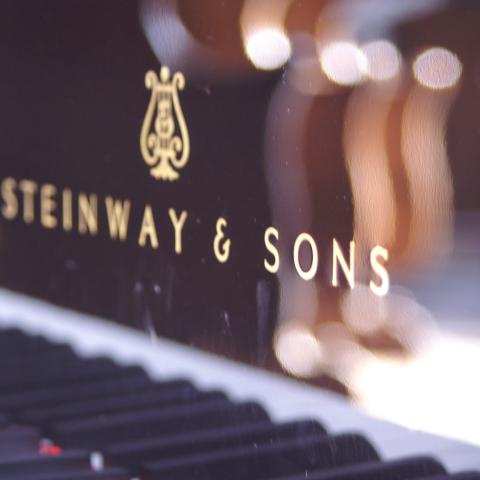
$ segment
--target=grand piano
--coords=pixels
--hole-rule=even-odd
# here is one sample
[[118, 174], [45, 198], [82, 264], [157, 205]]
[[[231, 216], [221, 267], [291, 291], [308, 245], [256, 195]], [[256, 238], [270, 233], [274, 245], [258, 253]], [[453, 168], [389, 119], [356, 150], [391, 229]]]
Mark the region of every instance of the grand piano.
[[479, 395], [476, 378], [480, 357], [480, 227], [478, 110], [480, 62], [475, 47], [479, 40], [480, 4], [466, 0], [201, 0], [39, 0], [2, 0], [0, 14], [0, 480], [178, 479], [480, 480]]

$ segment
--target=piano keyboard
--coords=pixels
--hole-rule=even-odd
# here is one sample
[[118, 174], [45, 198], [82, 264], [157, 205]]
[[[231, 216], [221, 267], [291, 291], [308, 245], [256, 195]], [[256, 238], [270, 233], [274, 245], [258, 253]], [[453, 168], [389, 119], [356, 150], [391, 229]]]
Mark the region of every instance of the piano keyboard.
[[351, 407], [346, 400], [330, 393], [157, 338], [151, 338], [123, 327], [2, 290], [0, 294], [0, 479], [35, 480], [143, 479], [198, 480], [227, 479], [337, 480], [480, 479], [480, 448], [410, 430], [368, 417]]

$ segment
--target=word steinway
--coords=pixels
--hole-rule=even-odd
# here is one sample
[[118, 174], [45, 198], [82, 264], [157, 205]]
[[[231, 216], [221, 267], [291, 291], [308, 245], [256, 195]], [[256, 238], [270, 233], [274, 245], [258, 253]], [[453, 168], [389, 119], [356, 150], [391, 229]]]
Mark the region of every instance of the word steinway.
[[[132, 202], [127, 199], [119, 199], [108, 196], [103, 197], [94, 193], [74, 193], [70, 188], [58, 189], [55, 185], [48, 183], [40, 184], [32, 180], [24, 179], [18, 181], [11, 176], [2, 180], [0, 188], [1, 200], [1, 213], [4, 219], [9, 220], [21, 219], [25, 224], [32, 224], [37, 220], [35, 211], [39, 211], [39, 222], [46, 230], [59, 228], [66, 232], [77, 230], [80, 234], [96, 236], [99, 230], [99, 209], [104, 207], [108, 225], [109, 239], [125, 242], [131, 233], [130, 222], [130, 214], [132, 210]], [[293, 261], [295, 270], [303, 280], [310, 281], [317, 275], [319, 260], [318, 249], [314, 239], [309, 233], [303, 232], [296, 237], [293, 246]], [[337, 240], [332, 238], [332, 269], [331, 284], [335, 287], [339, 287], [339, 269], [341, 269], [350, 287], [355, 288], [355, 241], [350, 241], [348, 262]], [[370, 250], [369, 260], [375, 279], [369, 281], [369, 286], [373, 293], [380, 296], [387, 294], [389, 287], [389, 276], [385, 264], [388, 260], [388, 250], [378, 245]], [[137, 246], [158, 249], [159, 245], [155, 215], [151, 205], [145, 204], [142, 210], [142, 223], [135, 234]], [[276, 227], [270, 226], [264, 230], [264, 242], [265, 248], [264, 269], [271, 274], [277, 274], [280, 268], [281, 258], [278, 245], [280, 234]], [[216, 221], [212, 233], [212, 251], [217, 261], [223, 264], [229, 260], [232, 241], [226, 234], [228, 220], [220, 216]], [[181, 255], [183, 250], [183, 233], [189, 214], [185, 209], [178, 213], [174, 208], [168, 208], [168, 214], [173, 234], [175, 254]], [[304, 249], [308, 249], [310, 261], [307, 268], [301, 260]]]

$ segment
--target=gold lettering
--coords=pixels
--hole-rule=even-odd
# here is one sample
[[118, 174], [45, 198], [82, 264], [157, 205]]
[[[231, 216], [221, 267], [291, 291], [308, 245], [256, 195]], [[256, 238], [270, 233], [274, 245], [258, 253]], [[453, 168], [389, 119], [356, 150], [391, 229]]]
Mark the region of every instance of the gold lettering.
[[15, 192], [17, 185], [16, 180], [10, 177], [3, 180], [1, 186], [1, 193], [3, 201], [2, 210], [2, 214], [5, 219], [12, 220], [16, 218], [18, 214], [18, 199]]
[[146, 244], [147, 236], [150, 240], [151, 248], [158, 249], [158, 240], [152, 210], [150, 205], [146, 205], [144, 211], [141, 229], [138, 242], [140, 246], [144, 247]]
[[109, 227], [110, 236], [113, 240], [118, 238], [124, 242], [127, 238], [130, 209], [131, 205], [129, 200], [123, 201], [107, 196], [105, 200]]
[[168, 212], [175, 232], [175, 250], [176, 254], [182, 254], [182, 231], [186, 220], [188, 216], [187, 211], [182, 211], [179, 219], [174, 209], [170, 208]]
[[35, 217], [34, 206], [34, 196], [38, 189], [36, 182], [29, 180], [21, 180], [19, 183], [19, 188], [23, 194], [23, 218], [26, 223], [32, 223]]
[[57, 225], [57, 220], [54, 214], [55, 209], [56, 211], [56, 202], [54, 198], [56, 196], [57, 190], [55, 186], [50, 184], [43, 184], [40, 189], [40, 215], [41, 223], [45, 228], [54, 229]]
[[379, 257], [383, 259], [384, 261], [388, 261], [389, 256], [388, 251], [384, 248], [380, 246], [376, 246], [371, 250], [370, 257], [370, 261], [372, 268], [379, 277], [380, 277], [381, 281], [380, 285], [375, 284], [373, 281], [370, 281], [369, 286], [372, 292], [378, 296], [382, 296], [387, 294], [389, 289], [389, 276], [387, 271], [384, 266], [378, 260]]
[[62, 226], [65, 231], [71, 231], [73, 227], [73, 219], [72, 196], [72, 191], [67, 188], [62, 191]]
[[95, 236], [98, 232], [98, 200], [96, 194], [91, 194], [88, 196], [84, 193], [79, 193], [78, 198], [78, 225], [79, 233], [84, 234], [89, 233]]
[[349, 256], [349, 265], [348, 267], [343, 254], [341, 250], [340, 246], [335, 238], [333, 240], [333, 261], [332, 280], [332, 284], [334, 287], [338, 287], [338, 263], [339, 263], [351, 289], [355, 288], [354, 287], [354, 277], [355, 255], [355, 245], [354, 241], [350, 241]]
[[[221, 216], [216, 223], [216, 233], [213, 244], [215, 256], [220, 263], [224, 263], [228, 260], [230, 252], [231, 243], [231, 239], [225, 239], [225, 234], [223, 230], [227, 225], [227, 221]], [[222, 240], [223, 244], [221, 245]]]
[[264, 258], [264, 265], [266, 270], [271, 273], [274, 274], [278, 272], [280, 264], [280, 259], [278, 250], [275, 245], [271, 242], [270, 237], [274, 236], [278, 242], [279, 237], [279, 233], [277, 229], [273, 227], [268, 227], [265, 231], [264, 238], [264, 242], [267, 250], [271, 253], [274, 258], [274, 262], [270, 263]]
[[[307, 233], [301, 233], [296, 239], [294, 245], [294, 264], [297, 271], [301, 278], [307, 281], [313, 279], [317, 272], [318, 264], [318, 252], [317, 247], [314, 240], [312, 236]], [[310, 268], [306, 271], [303, 270], [300, 264], [299, 257], [300, 248], [303, 242], [307, 242], [310, 246], [312, 254], [312, 260]]]

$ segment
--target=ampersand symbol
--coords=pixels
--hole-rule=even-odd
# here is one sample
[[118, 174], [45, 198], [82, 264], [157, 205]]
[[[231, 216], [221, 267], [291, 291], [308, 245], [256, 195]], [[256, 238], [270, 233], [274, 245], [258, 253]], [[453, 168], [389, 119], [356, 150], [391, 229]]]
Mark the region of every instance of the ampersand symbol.
[[220, 217], [217, 221], [216, 226], [216, 234], [213, 245], [214, 249], [214, 253], [217, 259], [220, 263], [224, 263], [228, 260], [230, 252], [231, 240], [225, 238], [224, 228], [227, 226], [227, 222], [224, 218]]

